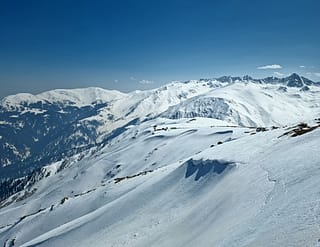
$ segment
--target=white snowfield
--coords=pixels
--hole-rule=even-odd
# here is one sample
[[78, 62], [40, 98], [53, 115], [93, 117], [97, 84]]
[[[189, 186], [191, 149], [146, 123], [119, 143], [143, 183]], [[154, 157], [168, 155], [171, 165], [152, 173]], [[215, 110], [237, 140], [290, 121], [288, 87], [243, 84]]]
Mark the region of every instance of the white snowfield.
[[[48, 176], [33, 187], [38, 189], [32, 196], [0, 209], [0, 241], [8, 247], [14, 238], [15, 246], [317, 246], [319, 237], [320, 189], [318, 185], [320, 173], [319, 165], [320, 157], [319, 147], [320, 129], [316, 129], [302, 135], [294, 137], [282, 134], [289, 131], [282, 128], [260, 132], [255, 129], [239, 127], [211, 127], [224, 124], [216, 120], [200, 118], [192, 119], [171, 120], [161, 119], [153, 120], [131, 128], [115, 139], [107, 146], [98, 152], [72, 164], [61, 172]], [[54, 172], [58, 163], [46, 168]], [[157, 125], [155, 132], [153, 125]]]
[[58, 89], [41, 93], [37, 95], [33, 95], [28, 93], [20, 93], [15, 95], [11, 95], [6, 97], [1, 101], [1, 105], [5, 106], [6, 104], [12, 106], [18, 106], [22, 103], [28, 103], [28, 104], [40, 102], [45, 102], [52, 103], [56, 102], [67, 103], [78, 106], [83, 106], [91, 104], [94, 102], [107, 102], [118, 98], [124, 95], [124, 94], [118, 91], [112, 90], [106, 90], [101, 88], [91, 87], [90, 88], [72, 89]]
[[[137, 117], [147, 120], [139, 124], [132, 125], [102, 148], [80, 154], [67, 161], [67, 166], [58, 172], [64, 161], [51, 164], [44, 168], [46, 176], [29, 189], [30, 195], [24, 199], [22, 191], [6, 200], [12, 203], [0, 209], [0, 246], [84, 246], [131, 246], [161, 246], [165, 247], [188, 246], [225, 246], [320, 246], [320, 118], [320, 87], [311, 85], [309, 91], [302, 91], [297, 88], [289, 88], [285, 91], [279, 90], [279, 86], [244, 82], [225, 84], [217, 82], [192, 81], [188, 83], [173, 83], [154, 90], [124, 94], [115, 92], [106, 96], [97, 89], [89, 89], [100, 95], [99, 99], [109, 101], [108, 110], [117, 115], [124, 124]], [[74, 90], [73, 99], [79, 106], [94, 102], [94, 96], [83, 99]], [[46, 100], [61, 96], [62, 91], [46, 92]], [[309, 125], [295, 126], [302, 121]], [[7, 103], [10, 98], [2, 100]]]

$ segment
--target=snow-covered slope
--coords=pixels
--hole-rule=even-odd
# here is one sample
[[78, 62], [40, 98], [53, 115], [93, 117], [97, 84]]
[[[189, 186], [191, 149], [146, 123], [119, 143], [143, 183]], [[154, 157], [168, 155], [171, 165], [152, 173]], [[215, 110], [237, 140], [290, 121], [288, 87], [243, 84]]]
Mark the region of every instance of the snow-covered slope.
[[99, 88], [93, 87], [88, 88], [76, 89], [58, 89], [34, 95], [26, 93], [22, 93], [14, 95], [8, 96], [1, 100], [1, 106], [11, 108], [24, 106], [29, 105], [40, 102], [45, 103], [58, 103], [62, 104], [78, 106], [78, 107], [85, 106], [95, 103], [100, 102], [108, 102], [120, 98], [124, 96], [124, 94], [118, 91], [112, 90], [107, 90]]
[[[267, 78], [259, 80], [246, 76], [242, 78], [238, 77], [223, 77], [215, 79], [204, 79], [170, 83], [156, 89], [145, 91], [135, 91], [127, 94], [98, 88], [72, 89], [65, 90], [61, 89], [45, 92], [37, 95], [25, 94], [18, 94], [1, 99], [0, 110], [0, 180], [4, 180], [27, 176], [32, 172], [50, 163], [62, 160], [89, 149], [95, 146], [104, 145], [111, 139], [118, 135], [126, 126], [160, 116], [169, 118], [194, 117], [206, 117], [223, 120], [230, 125], [251, 126], [280, 126], [313, 118], [318, 116], [320, 100], [318, 84], [294, 74], [286, 78]], [[5, 183], [13, 184], [13, 180]]]
[[1, 101], [0, 110], [0, 162], [0, 179], [14, 178], [28, 175], [31, 172], [51, 162], [58, 161], [98, 145], [103, 145], [112, 137], [120, 133], [123, 127], [133, 122], [142, 121], [146, 118], [150, 118], [159, 114], [170, 106], [181, 102], [186, 99], [210, 90], [211, 86], [191, 82], [187, 84], [181, 83], [172, 83], [154, 90], [146, 91], [136, 91], [128, 94], [96, 88], [65, 90], [54, 90], [37, 95], [21, 94], [6, 97]]
[[302, 121], [306, 119], [311, 119], [317, 116], [320, 111], [320, 87], [312, 87], [307, 91], [302, 91], [298, 88], [287, 88], [278, 84], [274, 85], [259, 84], [255, 83], [240, 82], [213, 90], [209, 92], [189, 99], [179, 104], [170, 107], [162, 116], [170, 118], [197, 117], [206, 117], [224, 120], [236, 125], [247, 126], [282, 126], [290, 123]]
[[309, 126], [303, 125], [289, 128], [269, 129], [237, 127], [227, 127], [228, 123], [217, 120], [202, 118], [172, 120], [157, 118], [129, 128], [98, 152], [86, 154], [80, 161], [70, 162], [62, 171], [57, 172], [62, 163], [56, 163], [44, 169], [51, 173], [30, 188], [31, 195], [21, 200], [17, 194], [6, 201], [16, 201], [0, 209], [0, 240], [6, 247], [13, 243], [17, 246], [192, 246], [316, 246], [319, 238], [319, 196], [320, 190], [318, 185], [320, 155], [318, 151], [320, 134], [319, 121], [310, 121]]
[[96, 88], [48, 91], [37, 95], [19, 94], [1, 99], [0, 113], [0, 245], [7, 246], [227, 246], [315, 246], [318, 242], [318, 195], [319, 145], [320, 85], [298, 75], [293, 74], [285, 78], [254, 79], [248, 76], [173, 82], [153, 90], [124, 93]]
[[48, 91], [37, 95], [19, 94], [1, 99], [0, 110], [0, 245], [7, 246], [223, 246], [315, 246], [318, 242], [318, 196], [317, 181], [320, 158], [319, 153], [320, 89], [319, 84], [294, 74], [285, 78], [254, 79], [248, 76], [174, 82], [152, 90], [124, 93], [96, 88]]

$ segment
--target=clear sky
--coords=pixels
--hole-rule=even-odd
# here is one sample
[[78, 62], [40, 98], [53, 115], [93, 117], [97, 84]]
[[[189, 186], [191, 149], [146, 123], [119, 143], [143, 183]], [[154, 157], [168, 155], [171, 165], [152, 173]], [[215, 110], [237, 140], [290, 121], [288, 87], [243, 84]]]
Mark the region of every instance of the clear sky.
[[209, 1], [193, 0], [79, 0], [0, 0], [0, 97], [19, 92], [27, 92], [36, 93], [50, 89], [95, 86], [126, 91], [156, 87], [168, 81], [207, 78], [225, 75], [243, 75], [248, 74], [258, 78], [273, 75], [283, 75], [296, 72], [320, 82], [320, 0], [314, 0], [213, 0]]

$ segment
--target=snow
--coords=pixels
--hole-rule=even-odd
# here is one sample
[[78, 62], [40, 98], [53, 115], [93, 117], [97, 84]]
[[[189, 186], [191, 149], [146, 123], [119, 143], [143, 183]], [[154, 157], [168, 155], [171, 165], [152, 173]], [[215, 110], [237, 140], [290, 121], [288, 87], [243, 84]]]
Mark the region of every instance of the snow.
[[[58, 103], [61, 107], [70, 105], [78, 107], [91, 106], [99, 102], [107, 105], [100, 108], [98, 114], [82, 120], [95, 121], [101, 123], [98, 129], [101, 141], [105, 135], [137, 118], [141, 119], [158, 117], [159, 115], [172, 118], [181, 117], [210, 117], [226, 121], [233, 125], [252, 126], [279, 126], [290, 123], [294, 123], [319, 116], [319, 87], [310, 85], [310, 91], [302, 92], [298, 87], [289, 87], [286, 92], [282, 92], [277, 89], [284, 84], [277, 83], [273, 84], [257, 83], [253, 81], [246, 80], [234, 82], [223, 82], [213, 79], [211, 80], [192, 80], [185, 83], [179, 82], [173, 82], [156, 89], [145, 91], [135, 91], [127, 94], [116, 91], [107, 90], [99, 88], [65, 89], [59, 89], [46, 92], [37, 95], [21, 94], [6, 97], [1, 101], [1, 105], [10, 109], [15, 107], [19, 108], [23, 102], [32, 103], [39, 102]], [[22, 112], [31, 112], [35, 114], [42, 114], [46, 112], [40, 109], [27, 107]], [[64, 113], [63, 107], [59, 112]]]
[[[24, 215], [33, 214], [12, 226], [0, 229], [0, 241], [15, 238], [18, 246], [110, 246], [284, 246], [313, 246], [318, 242], [319, 208], [319, 189], [318, 184], [320, 154], [318, 141], [320, 136], [319, 129], [297, 137], [280, 136], [287, 130], [281, 128], [253, 134], [256, 130], [243, 127], [226, 126], [222, 121], [202, 118], [170, 120], [158, 118], [136, 126], [132, 126], [97, 153], [72, 164], [60, 173], [56, 173], [59, 163], [46, 168], [53, 173], [36, 184], [37, 191], [30, 197], [0, 210], [1, 226], [16, 223]], [[115, 183], [114, 178], [132, 176]], [[143, 171], [149, 171], [145, 175], [133, 176]], [[62, 205], [62, 197], [69, 197]], [[214, 127], [219, 123], [221, 127]], [[154, 124], [158, 130], [154, 131]], [[39, 209], [45, 209], [38, 213]]]
[[34, 109], [30, 109], [22, 111], [20, 114], [31, 113], [35, 114], [35, 115], [39, 114], [43, 114], [47, 112], [44, 110], [33, 108]]
[[263, 85], [251, 83], [247, 84], [241, 83], [235, 83], [226, 87], [216, 89], [204, 95], [200, 95], [187, 100], [177, 105], [171, 107], [161, 115], [169, 118], [186, 117], [192, 117], [196, 116], [203, 117], [210, 117], [227, 121], [234, 124], [245, 126], [270, 126], [274, 125], [279, 126], [314, 118], [319, 115], [319, 90], [308, 93], [299, 93], [299, 98], [292, 96], [293, 91], [297, 95], [297, 88], [289, 89], [288, 93], [284, 93], [277, 91], [278, 85], [266, 87]]
[[1, 100], [1, 104], [2, 106], [9, 105], [11, 106], [20, 105], [21, 102], [26, 102], [30, 104], [33, 103], [35, 103], [42, 100], [38, 97], [34, 95], [27, 93], [18, 93], [20, 94], [12, 95], [8, 96], [4, 98]]
[[58, 89], [45, 92], [35, 95], [27, 93], [21, 93], [14, 95], [8, 96], [1, 100], [1, 104], [4, 108], [5, 106], [18, 107], [22, 103], [30, 104], [39, 102], [46, 103], [62, 102], [68, 104], [79, 107], [89, 105], [95, 102], [107, 102], [121, 97], [125, 94], [115, 90], [107, 90], [95, 87], [88, 87], [90, 88], [70, 89]]
[[[31, 103], [39, 100], [47, 102], [60, 102], [80, 107], [100, 102], [108, 105], [99, 110], [98, 115], [83, 119], [78, 123], [85, 124], [93, 119], [103, 123], [99, 128], [100, 138], [117, 128], [125, 126], [120, 134], [101, 147], [96, 147], [42, 168], [44, 177], [25, 191], [32, 191], [28, 197], [21, 199], [23, 193], [11, 196], [7, 202], [14, 202], [0, 209], [0, 244], [8, 247], [13, 238], [17, 246], [197, 246], [316, 246], [319, 242], [320, 207], [319, 196], [320, 127], [315, 118], [319, 118], [320, 102], [319, 87], [310, 85], [310, 90], [303, 92], [298, 87], [289, 87], [285, 90], [279, 91], [280, 84], [253, 83], [247, 76], [245, 80], [225, 83], [215, 80], [193, 80], [185, 83], [174, 82], [153, 90], [132, 92], [127, 94], [96, 88], [69, 90], [54, 90], [34, 96], [27, 94], [6, 97], [1, 104], [18, 105], [23, 101]], [[285, 134], [300, 122], [307, 122], [314, 130], [295, 137]]]
[[6, 121], [0, 121], [0, 125], [10, 125], [10, 123]]
[[95, 87], [89, 87], [91, 88], [73, 89], [58, 89], [42, 93], [38, 95], [38, 96], [47, 100], [51, 102], [72, 102], [74, 105], [79, 107], [92, 104], [94, 102], [108, 102], [114, 100], [123, 96], [123, 93], [115, 90], [107, 90]]

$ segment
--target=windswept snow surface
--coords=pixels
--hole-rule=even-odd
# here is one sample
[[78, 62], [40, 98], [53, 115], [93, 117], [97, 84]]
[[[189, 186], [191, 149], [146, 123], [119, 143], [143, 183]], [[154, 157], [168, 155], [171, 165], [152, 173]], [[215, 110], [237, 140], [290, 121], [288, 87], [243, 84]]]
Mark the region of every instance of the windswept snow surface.
[[[33, 186], [36, 191], [31, 196], [0, 209], [0, 242], [9, 247], [13, 241], [15, 246], [188, 246], [317, 246], [319, 237], [320, 212], [319, 195], [320, 128], [316, 128], [310, 132], [294, 137], [284, 134], [291, 130], [282, 128], [258, 131], [254, 128], [232, 126], [228, 121], [204, 118], [174, 119], [157, 118], [129, 128], [120, 135], [111, 140], [109, 144], [97, 152], [88, 154], [82, 159], [69, 164], [65, 169], [56, 174], [58, 163], [46, 167], [52, 172]], [[217, 97], [227, 96], [222, 89]], [[314, 127], [317, 122], [310, 122]]]

